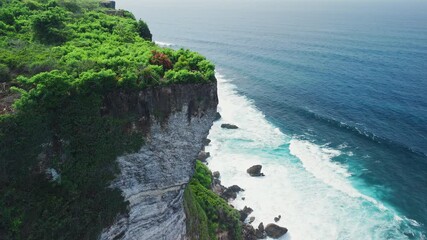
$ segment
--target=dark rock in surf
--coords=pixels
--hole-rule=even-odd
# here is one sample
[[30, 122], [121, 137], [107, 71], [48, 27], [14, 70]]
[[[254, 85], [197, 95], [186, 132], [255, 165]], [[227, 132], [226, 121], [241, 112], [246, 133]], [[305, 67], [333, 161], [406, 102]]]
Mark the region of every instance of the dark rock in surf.
[[232, 200], [236, 199], [237, 195], [240, 191], [244, 191], [239, 186], [235, 185], [228, 187], [222, 194], [221, 196], [225, 199], [228, 200], [232, 199]]
[[214, 171], [212, 174], [213, 178], [218, 179], [220, 178], [220, 173], [218, 171]]
[[215, 115], [214, 121], [216, 121], [222, 118], [221, 114], [220, 114], [218, 111]]
[[204, 146], [208, 146], [210, 144], [211, 140], [207, 138], [203, 140], [203, 142]]
[[242, 222], [245, 221], [249, 214], [250, 215], [253, 211], [253, 209], [249, 207], [245, 206], [242, 210], [239, 211], [240, 215], [240, 219]]
[[231, 124], [221, 124], [221, 128], [228, 129], [238, 129], [238, 126]]
[[248, 224], [243, 224], [242, 229], [242, 233], [243, 239], [248, 240], [257, 240], [257, 236], [256, 236], [254, 227], [252, 225]]
[[266, 235], [263, 223], [261, 222], [258, 227], [255, 231], [255, 234], [258, 239], [262, 239], [266, 238]]
[[251, 176], [254, 177], [261, 176], [265, 176], [262, 172], [261, 174], [262, 165], [255, 165], [247, 169], [247, 173]]
[[279, 238], [288, 232], [288, 229], [284, 227], [279, 226], [273, 223], [269, 223], [265, 228], [265, 232], [268, 237], [275, 238]]

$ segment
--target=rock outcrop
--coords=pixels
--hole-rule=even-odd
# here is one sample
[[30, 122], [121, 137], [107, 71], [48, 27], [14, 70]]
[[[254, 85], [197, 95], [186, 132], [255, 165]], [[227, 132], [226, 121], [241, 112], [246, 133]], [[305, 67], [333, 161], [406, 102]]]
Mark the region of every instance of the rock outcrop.
[[221, 124], [221, 128], [228, 129], [238, 129], [238, 126], [231, 124], [230, 124], [224, 123], [226, 124]]
[[137, 116], [137, 120], [129, 126], [129, 131], [139, 131], [145, 135], [146, 142], [139, 152], [122, 156], [117, 159], [121, 172], [111, 187], [119, 188], [123, 193], [125, 200], [129, 202], [129, 210], [127, 215], [118, 217], [113, 225], [102, 232], [101, 239], [130, 239], [135, 240], [184, 239], [186, 234], [185, 223], [185, 215], [183, 207], [183, 195], [185, 186], [189, 181], [194, 171], [195, 160], [203, 145], [203, 141], [206, 137], [215, 117], [218, 100], [215, 83], [208, 84], [190, 84], [151, 88], [138, 92], [115, 92], [106, 97], [102, 111], [104, 114], [120, 115], [132, 113]]
[[203, 162], [205, 162], [207, 158], [211, 157], [210, 156], [210, 153], [208, 152], [206, 152], [202, 150], [203, 151], [200, 151], [197, 157], [197, 159]]
[[253, 209], [249, 207], [245, 206], [242, 210], [239, 211], [240, 215], [240, 219], [243, 223], [245, 221], [249, 214], [250, 215], [253, 211]]
[[275, 239], [278, 238], [279, 238], [288, 232], [288, 229], [277, 225], [272, 223], [270, 223], [265, 227], [265, 231], [267, 236]]
[[255, 230], [252, 225], [248, 224], [243, 224], [242, 229], [242, 236], [244, 240], [256, 240], [258, 239], [255, 233]]
[[116, 3], [115, 1], [105, 0], [106, 1], [101, 1], [100, 4], [101, 7], [103, 7], [111, 9], [115, 9]]
[[217, 112], [215, 116], [214, 122], [215, 121], [216, 121], [222, 118], [221, 114], [218, 112]]
[[262, 165], [255, 165], [247, 169], [247, 173], [251, 176], [255, 177], [260, 176], [265, 176], [262, 172], [261, 174]]
[[240, 191], [244, 191], [245, 190], [236, 185], [233, 185], [225, 189], [225, 191], [221, 194], [221, 198], [222, 197], [227, 200], [232, 200], [236, 199], [237, 195]]
[[266, 235], [264, 226], [262, 222], [261, 222], [258, 227], [255, 231], [255, 234], [258, 239], [262, 239], [266, 238]]

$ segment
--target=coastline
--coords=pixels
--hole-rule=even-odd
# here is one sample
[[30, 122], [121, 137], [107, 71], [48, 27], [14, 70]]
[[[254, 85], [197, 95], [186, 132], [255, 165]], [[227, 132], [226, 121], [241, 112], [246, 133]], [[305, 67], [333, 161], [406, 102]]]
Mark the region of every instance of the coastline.
[[[352, 176], [346, 165], [337, 163], [333, 158], [347, 154], [351, 154], [342, 149], [336, 149], [306, 141], [295, 136], [287, 136], [265, 118], [261, 111], [256, 108], [253, 102], [239, 93], [235, 85], [221, 75], [217, 75], [219, 103], [218, 110], [222, 117], [219, 121], [215, 121], [208, 136], [211, 141], [209, 145], [205, 147], [205, 151], [210, 153], [207, 163], [211, 171], [219, 171], [221, 175], [221, 185], [231, 186], [236, 184], [246, 190], [240, 193], [236, 199], [230, 202], [236, 209], [240, 210], [247, 206], [255, 210], [248, 217], [256, 216], [251, 226], [257, 227], [261, 222], [265, 224], [273, 221], [278, 215], [282, 217], [278, 224], [290, 229], [283, 239], [316, 239], [320, 236], [326, 236], [330, 239], [339, 239], [352, 236], [356, 239], [363, 238], [366, 232], [380, 238], [386, 234], [391, 234], [397, 239], [405, 239], [405, 233], [410, 233], [417, 227], [413, 223], [391, 207], [382, 205], [381, 201], [363, 193], [353, 185]], [[245, 172], [250, 166], [261, 164], [266, 177], [252, 178]], [[224, 123], [237, 125], [238, 129], [231, 130], [220, 128]], [[296, 152], [301, 150], [306, 156], [301, 156]], [[358, 228], [354, 228], [354, 222], [359, 223]], [[365, 221], [368, 215], [371, 222]], [[312, 164], [309, 169], [305, 164]]]

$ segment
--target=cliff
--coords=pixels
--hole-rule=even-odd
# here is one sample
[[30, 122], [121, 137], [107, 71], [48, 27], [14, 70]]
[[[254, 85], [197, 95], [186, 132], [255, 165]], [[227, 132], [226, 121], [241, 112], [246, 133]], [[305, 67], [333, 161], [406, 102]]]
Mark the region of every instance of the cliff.
[[126, 200], [129, 201], [129, 210], [128, 214], [120, 216], [113, 225], [103, 231], [101, 239], [183, 239], [186, 233], [185, 224], [185, 216], [183, 206], [183, 198], [184, 190], [194, 171], [195, 160], [202, 147], [202, 141], [207, 135], [215, 116], [216, 108], [218, 102], [215, 83], [205, 84], [175, 85], [158, 88], [153, 88], [129, 94], [122, 92], [111, 94], [105, 99], [105, 107], [109, 114], [125, 114], [129, 112], [136, 113], [139, 117], [139, 122], [135, 122], [132, 127], [136, 129], [142, 129], [146, 135], [146, 144], [136, 153], [121, 156], [117, 158], [121, 172], [111, 186], [121, 189]]
[[192, 175], [195, 160], [214, 118], [217, 104], [215, 66], [200, 54], [185, 49], [175, 50], [161, 47], [151, 42], [151, 34], [146, 23], [136, 19], [132, 13], [124, 10], [115, 10], [113, 2], [83, 1], [0, 1], [0, 112], [0, 239], [159, 239], [184, 239], [185, 231], [183, 204], [183, 189]]

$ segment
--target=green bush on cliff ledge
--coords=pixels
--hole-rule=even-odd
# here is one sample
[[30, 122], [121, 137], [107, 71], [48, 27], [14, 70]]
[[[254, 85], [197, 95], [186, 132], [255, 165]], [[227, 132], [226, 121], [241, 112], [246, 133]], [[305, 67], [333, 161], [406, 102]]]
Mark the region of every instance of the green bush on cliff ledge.
[[[137, 117], [132, 115], [114, 116], [103, 112], [105, 99], [108, 94], [118, 91], [133, 91], [165, 84], [215, 81], [213, 65], [203, 57], [187, 50], [164, 49], [147, 40], [149, 29], [141, 22], [137, 22], [131, 13], [124, 11], [110, 15], [100, 7], [98, 1], [87, 0], [0, 0], [0, 82], [8, 81], [21, 96], [14, 105], [14, 112], [0, 116], [0, 239], [97, 239], [102, 229], [110, 225], [118, 214], [126, 213], [127, 205], [118, 190], [109, 188], [111, 182], [119, 172], [115, 159], [119, 155], [136, 151], [144, 143], [141, 134], [129, 128]], [[45, 173], [46, 169], [53, 169], [60, 174], [60, 179], [50, 182]], [[183, 79], [183, 74], [166, 73], [185, 69], [185, 75], [190, 79]], [[155, 59], [156, 52], [162, 61]]]
[[201, 162], [197, 160], [196, 165], [196, 170], [193, 177], [185, 191], [184, 198], [184, 205], [187, 217], [187, 234], [192, 239], [217, 239], [217, 233], [226, 231], [231, 239], [242, 239], [241, 230], [240, 215], [238, 211], [233, 208], [223, 199], [210, 190], [210, 186], [212, 175], [209, 169]]

